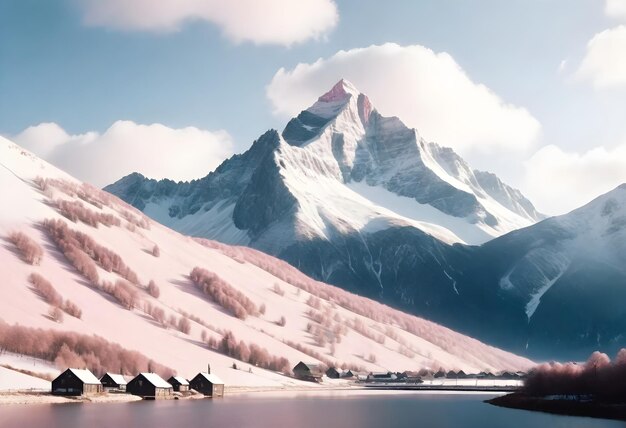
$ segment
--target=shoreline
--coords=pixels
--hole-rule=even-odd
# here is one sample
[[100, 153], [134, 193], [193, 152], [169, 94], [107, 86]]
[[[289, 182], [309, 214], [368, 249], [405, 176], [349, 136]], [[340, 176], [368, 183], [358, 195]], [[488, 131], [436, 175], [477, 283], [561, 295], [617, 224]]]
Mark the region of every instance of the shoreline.
[[[444, 395], [475, 395], [489, 395], [498, 394], [498, 392], [439, 390], [407, 390], [374, 388], [357, 385], [340, 385], [330, 386], [287, 386], [283, 387], [269, 386], [230, 386], [225, 391], [225, 397], [248, 397], [269, 398], [282, 397], [291, 398], [305, 396], [313, 397], [318, 396], [358, 396], [405, 395], [439, 394]], [[0, 393], [0, 406], [7, 405], [65, 404], [74, 403], [121, 403], [142, 401], [141, 397], [123, 393], [107, 393], [89, 396], [68, 397], [64, 396], [56, 396], [47, 391], [7, 391]], [[185, 396], [177, 396], [170, 399], [187, 400], [202, 399], [209, 398], [197, 393]]]
[[102, 394], [86, 396], [69, 397], [67, 396], [56, 396], [47, 391], [6, 391], [0, 392], [0, 406], [7, 405], [54, 404], [87, 403], [119, 403], [141, 401], [140, 397], [129, 394]]
[[535, 397], [520, 393], [513, 393], [493, 398], [484, 402], [495, 406], [522, 410], [533, 411], [569, 416], [586, 417], [626, 421], [626, 403], [615, 403], [595, 401], [586, 401], [562, 399], [547, 399], [544, 397]]

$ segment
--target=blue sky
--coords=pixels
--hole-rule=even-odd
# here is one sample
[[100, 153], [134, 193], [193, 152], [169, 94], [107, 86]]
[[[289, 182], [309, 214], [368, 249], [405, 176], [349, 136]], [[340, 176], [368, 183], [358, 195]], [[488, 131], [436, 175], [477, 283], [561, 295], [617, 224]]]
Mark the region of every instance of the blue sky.
[[[219, 25], [201, 18], [180, 23], [177, 31], [149, 30], [86, 22], [86, 7], [93, 0], [1, 0], [0, 11], [0, 134], [17, 138], [28, 127], [51, 121], [71, 135], [93, 132], [103, 134], [117, 121], [123, 120], [145, 125], [156, 123], [177, 129], [190, 126], [211, 132], [223, 130], [229, 134], [228, 147], [212, 156], [223, 156], [246, 149], [257, 136], [270, 127], [282, 129], [289, 115], [276, 113], [276, 103], [266, 91], [280, 67], [290, 71], [298, 64], [331, 58], [339, 51], [392, 43], [402, 46], [419, 45], [438, 53], [447, 52], [475, 85], [484, 84], [505, 103], [527, 111], [541, 126], [539, 134], [522, 150], [502, 150], [495, 154], [474, 150], [460, 150], [475, 166], [495, 171], [533, 197], [546, 202], [577, 182], [571, 180], [545, 194], [527, 176], [529, 158], [539, 166], [551, 163], [552, 156], [565, 165], [551, 174], [581, 174], [589, 171], [588, 152], [603, 147], [607, 157], [626, 143], [626, 93], [621, 83], [598, 88], [589, 76], [580, 79], [576, 74], [588, 50], [587, 45], [597, 33], [619, 27], [625, 21], [619, 13], [610, 14], [602, 0], [501, 0], [373, 1], [322, 1], [335, 4], [339, 20], [320, 36], [288, 44], [235, 40]], [[617, 173], [603, 179], [582, 197], [588, 198], [626, 180]], [[562, 153], [542, 152], [540, 157], [532, 158], [545, 146], [556, 146]], [[379, 76], [372, 99], [384, 84], [384, 76]], [[561, 207], [544, 203], [547, 208], [558, 211]], [[436, 130], [426, 137], [436, 140]], [[369, 95], [368, 87], [357, 86]], [[390, 111], [404, 119], [402, 112]], [[396, 79], [388, 85], [401, 85]]]

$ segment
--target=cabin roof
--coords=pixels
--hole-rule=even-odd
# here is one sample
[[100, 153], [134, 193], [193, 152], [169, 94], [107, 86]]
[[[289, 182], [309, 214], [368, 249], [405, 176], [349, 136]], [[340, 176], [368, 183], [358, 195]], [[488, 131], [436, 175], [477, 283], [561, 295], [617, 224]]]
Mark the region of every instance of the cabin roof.
[[85, 384], [101, 384], [101, 383], [95, 376], [92, 372], [86, 369], [79, 369], [69, 368], [68, 370], [72, 373], [80, 380]]
[[307, 363], [300, 361], [294, 368], [294, 369], [298, 367], [299, 366], [303, 366], [309, 370], [310, 371], [317, 371], [321, 372], [321, 368], [319, 364], [313, 363]]
[[158, 374], [154, 373], [141, 373], [140, 375], [142, 376], [150, 383], [154, 386], [160, 388], [170, 388], [173, 386], [161, 378]]
[[106, 376], [107, 374], [113, 381], [114, 382], [119, 385], [125, 385], [127, 384], [127, 380], [125, 379], [123, 375], [119, 374], [109, 373], [108, 372], [104, 375]]
[[210, 374], [206, 372], [200, 372], [199, 375], [204, 377], [207, 380], [213, 384], [221, 384], [223, 385], [224, 383], [218, 376], [214, 374]]
[[181, 385], [189, 385], [189, 381], [181, 376], [173, 376], [169, 379], [172, 379], [179, 383]]

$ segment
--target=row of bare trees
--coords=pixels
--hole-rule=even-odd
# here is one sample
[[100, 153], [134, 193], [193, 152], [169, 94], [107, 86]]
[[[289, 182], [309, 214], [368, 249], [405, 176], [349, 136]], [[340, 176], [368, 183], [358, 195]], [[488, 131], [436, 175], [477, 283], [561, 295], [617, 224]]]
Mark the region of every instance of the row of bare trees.
[[75, 223], [79, 221], [96, 228], [101, 224], [108, 226], [120, 226], [121, 222], [120, 219], [112, 214], [97, 212], [86, 207], [79, 201], [70, 201], [63, 199], [58, 199], [53, 203], [59, 213], [70, 220]]
[[213, 300], [237, 318], [245, 320], [248, 315], [257, 316], [259, 312], [257, 307], [248, 297], [221, 278], [216, 274], [200, 267], [195, 267], [190, 274], [190, 278], [196, 286]]
[[[30, 273], [29, 280], [39, 295], [49, 304], [53, 307], [63, 311], [69, 315], [79, 319], [82, 317], [82, 311], [76, 304], [69, 300], [64, 300], [51, 283], [41, 275], [37, 273]], [[53, 318], [60, 318], [57, 312], [53, 311], [54, 315]]]
[[237, 359], [243, 362], [259, 367], [283, 373], [289, 373], [291, 369], [291, 365], [285, 357], [281, 357], [270, 354], [268, 350], [256, 344], [247, 344], [241, 340], [237, 340], [231, 331], [226, 331], [220, 341], [211, 336], [207, 338], [207, 342], [210, 348], [214, 350]]
[[171, 369], [155, 362], [139, 352], [126, 349], [116, 343], [112, 343], [101, 337], [94, 335], [85, 335], [73, 332], [64, 332], [26, 327], [18, 325], [10, 325], [0, 320], [0, 350], [31, 356], [54, 362], [59, 368], [72, 367], [86, 367], [97, 375], [101, 375], [108, 371], [127, 374], [132, 374], [149, 371], [158, 373], [166, 378], [175, 373]]
[[626, 349], [621, 349], [612, 361], [606, 354], [595, 351], [584, 364], [570, 363], [545, 363], [538, 366], [529, 373], [524, 385], [525, 392], [535, 396], [558, 395], [592, 395], [600, 398], [613, 399], [626, 399]]

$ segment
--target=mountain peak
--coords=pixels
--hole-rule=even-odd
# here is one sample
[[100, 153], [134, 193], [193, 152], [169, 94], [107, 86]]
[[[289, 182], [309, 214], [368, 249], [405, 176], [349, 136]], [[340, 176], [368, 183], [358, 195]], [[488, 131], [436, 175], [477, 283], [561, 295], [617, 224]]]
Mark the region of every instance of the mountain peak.
[[354, 85], [350, 82], [342, 78], [327, 92], [323, 95], [318, 98], [318, 101], [323, 102], [331, 102], [344, 100], [348, 98], [353, 95], [358, 97], [359, 92]]

